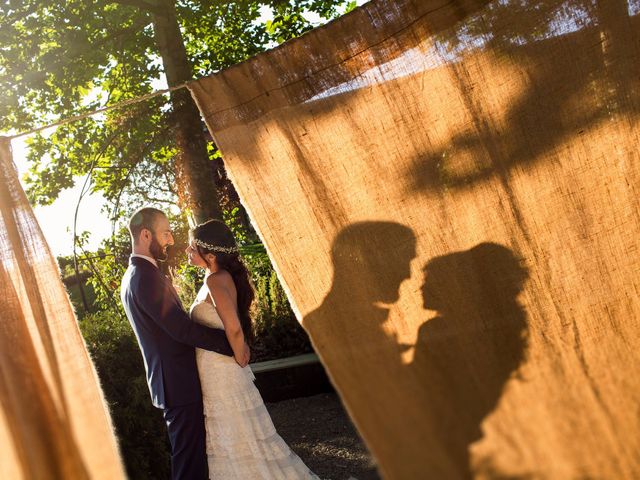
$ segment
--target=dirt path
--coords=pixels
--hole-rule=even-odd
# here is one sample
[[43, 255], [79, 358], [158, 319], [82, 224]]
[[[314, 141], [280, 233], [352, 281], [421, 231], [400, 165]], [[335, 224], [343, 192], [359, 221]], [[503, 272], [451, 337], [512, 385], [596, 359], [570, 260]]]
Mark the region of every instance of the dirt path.
[[372, 458], [357, 433], [336, 394], [322, 394], [314, 396], [266, 404], [278, 432], [300, 457], [311, 470], [323, 479], [340, 480], [380, 480]]

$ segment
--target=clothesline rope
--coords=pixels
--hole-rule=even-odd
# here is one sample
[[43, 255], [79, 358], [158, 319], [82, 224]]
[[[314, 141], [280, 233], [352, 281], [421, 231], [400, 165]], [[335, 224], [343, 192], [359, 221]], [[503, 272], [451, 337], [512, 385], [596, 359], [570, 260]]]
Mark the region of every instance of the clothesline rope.
[[49, 128], [84, 119], [103, 112], [120, 108], [145, 101], [160, 95], [172, 92], [186, 87], [187, 82], [166, 89], [160, 90], [111, 105], [99, 108], [95, 110], [59, 120], [55, 122], [13, 135], [3, 137], [11, 140], [38, 132], [43, 130]]

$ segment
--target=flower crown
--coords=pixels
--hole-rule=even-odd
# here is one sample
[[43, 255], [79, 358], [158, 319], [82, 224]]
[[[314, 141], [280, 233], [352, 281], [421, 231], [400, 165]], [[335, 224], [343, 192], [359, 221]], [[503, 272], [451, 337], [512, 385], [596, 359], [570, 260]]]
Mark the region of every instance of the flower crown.
[[238, 249], [236, 246], [230, 247], [217, 246], [210, 244], [198, 239], [194, 239], [194, 243], [199, 246], [206, 249], [214, 252], [218, 252], [227, 254], [238, 253]]

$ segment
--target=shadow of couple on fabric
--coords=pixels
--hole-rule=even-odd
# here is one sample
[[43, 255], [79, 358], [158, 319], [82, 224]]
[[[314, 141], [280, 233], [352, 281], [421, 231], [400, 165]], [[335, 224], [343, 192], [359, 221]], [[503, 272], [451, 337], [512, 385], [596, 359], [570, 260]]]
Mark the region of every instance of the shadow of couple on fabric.
[[[399, 301], [401, 284], [411, 276], [410, 265], [416, 254], [416, 239], [412, 229], [394, 222], [364, 222], [349, 225], [337, 235], [332, 248], [334, 275], [331, 288], [320, 306], [304, 318], [303, 323], [314, 339], [315, 347], [321, 352], [337, 352], [322, 356], [329, 368], [347, 365], [357, 381], [378, 384], [369, 388], [369, 394], [386, 395], [397, 388], [406, 389], [408, 379], [411, 391], [395, 392], [402, 403], [402, 395], [414, 395], [420, 391], [420, 410], [425, 413], [427, 434], [439, 444], [460, 478], [471, 478], [469, 446], [482, 437], [481, 422], [497, 405], [506, 383], [524, 361], [527, 347], [527, 315], [517, 299], [528, 276], [527, 270], [516, 254], [507, 247], [494, 243], [481, 243], [469, 249], [431, 258], [423, 267], [424, 280], [420, 291], [422, 308], [437, 312], [419, 327], [415, 345], [403, 345], [384, 326], [389, 316], [389, 304]], [[413, 360], [406, 364], [401, 361], [402, 352], [413, 348]], [[392, 373], [384, 377], [384, 366]], [[380, 357], [384, 359], [383, 368], [379, 368]], [[350, 381], [349, 377], [341, 376], [344, 382]]]

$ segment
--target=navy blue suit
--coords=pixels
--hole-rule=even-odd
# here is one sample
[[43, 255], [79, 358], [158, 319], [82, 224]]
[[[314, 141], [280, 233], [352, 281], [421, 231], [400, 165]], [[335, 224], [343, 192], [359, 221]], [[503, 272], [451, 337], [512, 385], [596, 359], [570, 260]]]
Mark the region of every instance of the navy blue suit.
[[147, 379], [153, 405], [164, 410], [164, 414], [172, 447], [172, 479], [207, 479], [207, 471], [204, 422], [202, 410], [202, 397], [195, 356], [196, 347], [232, 356], [233, 352], [223, 330], [210, 328], [192, 321], [182, 307], [178, 297], [168, 278], [148, 260], [138, 257], [131, 257], [129, 266], [123, 278], [121, 288], [121, 299], [127, 316], [135, 333], [143, 356]]

